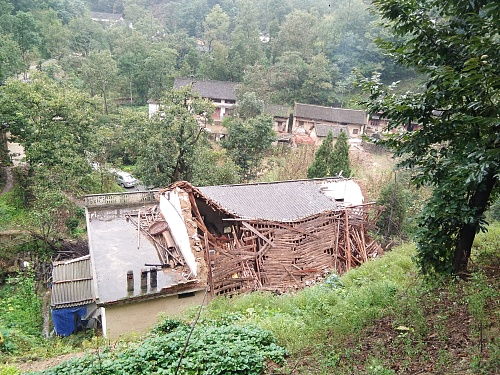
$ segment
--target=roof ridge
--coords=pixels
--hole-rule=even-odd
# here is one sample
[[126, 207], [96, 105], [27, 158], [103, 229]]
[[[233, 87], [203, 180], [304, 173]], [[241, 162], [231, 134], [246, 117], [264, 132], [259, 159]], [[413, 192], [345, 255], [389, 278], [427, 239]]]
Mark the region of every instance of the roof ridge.
[[331, 177], [326, 177], [306, 179], [287, 180], [277, 181], [260, 182], [246, 183], [232, 184], [214, 185], [202, 186], [199, 188], [218, 187], [223, 187], [244, 186], [249, 186], [264, 185], [277, 184], [295, 182], [303, 182], [316, 181], [339, 180], [350, 180], [350, 178], [346, 178], [341, 176], [333, 176]]
[[186, 77], [175, 77], [174, 80], [186, 80], [194, 82], [217, 82], [226, 83], [239, 84], [242, 82], [228, 81], [219, 80], [205, 79], [201, 79]]
[[301, 105], [313, 107], [318, 107], [322, 108], [340, 110], [353, 111], [366, 112], [365, 110], [359, 109], [346, 108], [327, 106], [319, 105], [306, 103], [302, 103], [296, 102], [295, 105]]

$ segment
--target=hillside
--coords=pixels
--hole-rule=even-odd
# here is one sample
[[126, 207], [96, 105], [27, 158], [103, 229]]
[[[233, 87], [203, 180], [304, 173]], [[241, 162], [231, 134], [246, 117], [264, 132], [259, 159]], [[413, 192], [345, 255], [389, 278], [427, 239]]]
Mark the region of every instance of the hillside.
[[[438, 280], [425, 280], [419, 275], [413, 262], [414, 249], [413, 245], [404, 245], [339, 277], [332, 275], [323, 283], [293, 294], [279, 295], [255, 293], [229, 299], [221, 298], [214, 301], [204, 310], [194, 332], [182, 363], [180, 374], [187, 374], [187, 368], [207, 371], [208, 366], [215, 366], [211, 374], [260, 374], [265, 364], [268, 374], [363, 374], [380, 375], [403, 374], [493, 374], [498, 362], [498, 312], [500, 224], [490, 225], [489, 232], [478, 236], [474, 246], [476, 254], [470, 279], [465, 281], [446, 278]], [[135, 368], [134, 374], [159, 373], [172, 374], [188, 333], [188, 327], [181, 322], [166, 320], [149, 337], [139, 340], [117, 342], [108, 348], [102, 340], [86, 344], [87, 354], [45, 372], [44, 374], [70, 374], [78, 366], [81, 375], [95, 373], [97, 359], [108, 374], [120, 374], [126, 368]], [[14, 368], [29, 371], [58, 363], [57, 359], [44, 363], [16, 363], [4, 368], [0, 374], [16, 374]], [[195, 318], [196, 310], [186, 322]]]

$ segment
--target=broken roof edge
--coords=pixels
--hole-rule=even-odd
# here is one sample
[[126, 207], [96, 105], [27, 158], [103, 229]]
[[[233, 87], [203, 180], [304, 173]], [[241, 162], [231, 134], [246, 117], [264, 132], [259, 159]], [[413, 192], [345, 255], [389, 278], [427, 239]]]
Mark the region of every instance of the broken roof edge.
[[186, 293], [195, 292], [207, 289], [207, 286], [203, 284], [197, 279], [193, 280], [188, 280], [187, 282], [176, 284], [172, 286], [162, 289], [155, 293], [151, 293], [139, 295], [131, 297], [126, 297], [111, 301], [101, 302], [97, 299], [95, 303], [99, 307], [104, 307], [116, 305], [120, 305], [133, 303], [147, 301], [155, 299], [173, 296], [180, 294]]
[[83, 261], [89, 259], [90, 261], [90, 254], [89, 254], [76, 258], [67, 260], [57, 261], [52, 262], [53, 266], [59, 266], [76, 262]]
[[[263, 218], [249, 217], [244, 217], [235, 212], [230, 211], [221, 204], [208, 196], [198, 188], [186, 181], [179, 181], [172, 184], [168, 187], [159, 191], [160, 196], [177, 188], [182, 189], [188, 193], [194, 193], [196, 197], [203, 199], [208, 205], [219, 210], [229, 216], [231, 217], [223, 220], [229, 221], [233, 220], [238, 221], [264, 221], [271, 224], [275, 223], [290, 224], [297, 223], [312, 219], [318, 216], [329, 213], [333, 213], [365, 206], [372, 206], [376, 204], [376, 202], [363, 203], [358, 205], [339, 206], [339, 208], [334, 210], [330, 209], [289, 220], [276, 220]], [[239, 186], [266, 185], [280, 183], [299, 182], [322, 181], [329, 181], [333, 180], [342, 181], [348, 181], [353, 179], [336, 176], [338, 177], [328, 177], [307, 179], [291, 180], [272, 182], [251, 183], [220, 185], [216, 186], [226, 187]]]
[[134, 206], [155, 203], [159, 201], [158, 195], [160, 190], [151, 190], [128, 192], [93, 194], [85, 195], [83, 196], [84, 206], [90, 209], [128, 205], [129, 206]]

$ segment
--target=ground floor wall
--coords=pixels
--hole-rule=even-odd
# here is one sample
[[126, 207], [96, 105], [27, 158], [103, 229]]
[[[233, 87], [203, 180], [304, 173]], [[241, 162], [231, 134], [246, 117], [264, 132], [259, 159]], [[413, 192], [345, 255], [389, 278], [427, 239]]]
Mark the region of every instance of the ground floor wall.
[[205, 294], [205, 290], [202, 290], [194, 292], [168, 296], [140, 302], [106, 306], [103, 315], [103, 332], [105, 336], [111, 339], [117, 339], [122, 336], [133, 333], [144, 333], [153, 327], [158, 321], [161, 315], [169, 316], [173, 317], [182, 315], [188, 309], [192, 307], [201, 305]]

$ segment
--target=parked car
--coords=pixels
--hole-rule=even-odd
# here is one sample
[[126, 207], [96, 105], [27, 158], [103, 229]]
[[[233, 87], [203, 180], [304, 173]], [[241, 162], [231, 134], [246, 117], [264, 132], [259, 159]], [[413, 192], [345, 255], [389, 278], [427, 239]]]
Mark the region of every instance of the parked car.
[[120, 171], [116, 171], [118, 172], [115, 172], [116, 178], [117, 183], [121, 186], [125, 188], [129, 188], [137, 186], [138, 180], [133, 177], [130, 173]]

